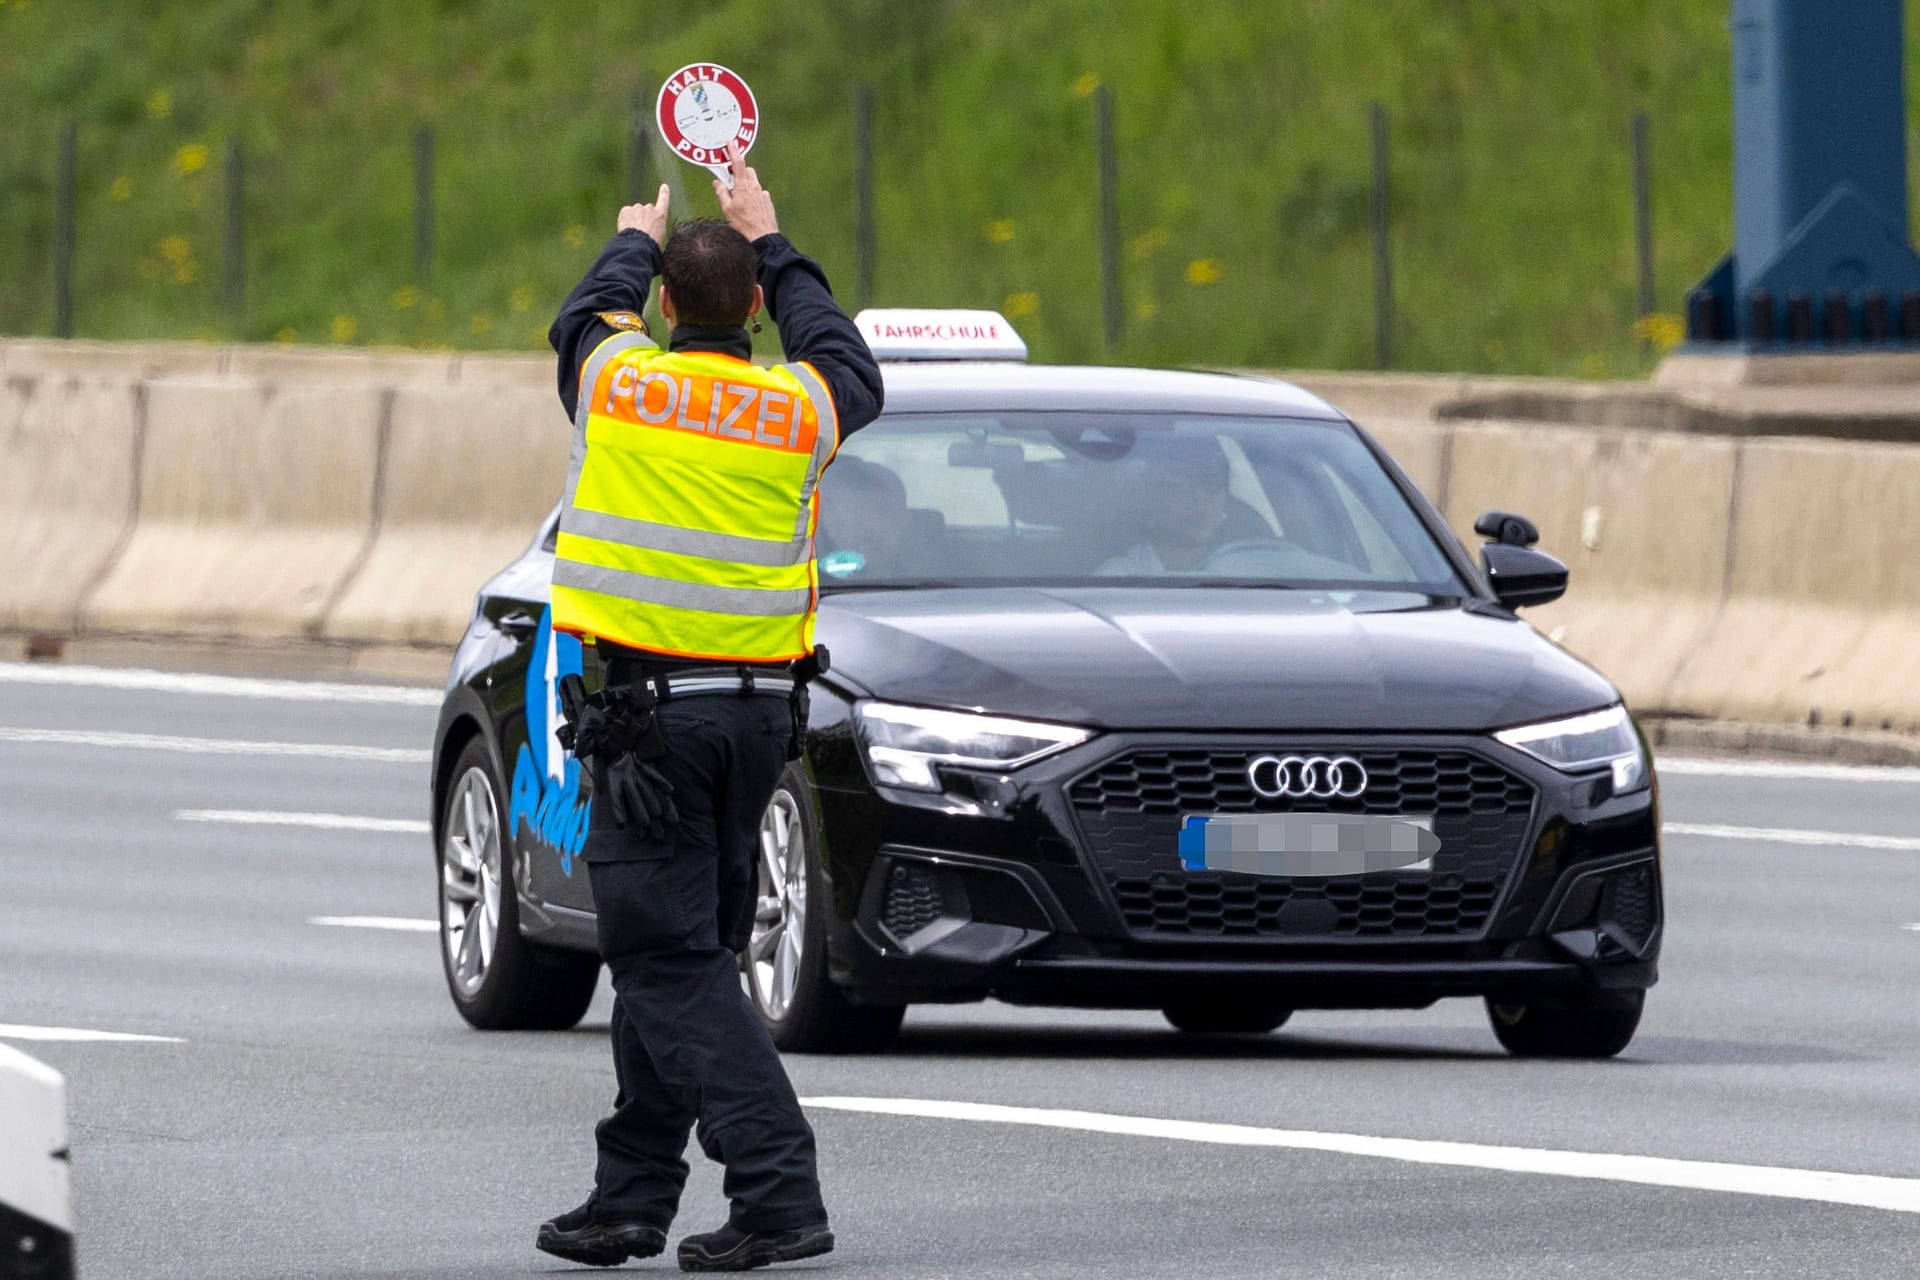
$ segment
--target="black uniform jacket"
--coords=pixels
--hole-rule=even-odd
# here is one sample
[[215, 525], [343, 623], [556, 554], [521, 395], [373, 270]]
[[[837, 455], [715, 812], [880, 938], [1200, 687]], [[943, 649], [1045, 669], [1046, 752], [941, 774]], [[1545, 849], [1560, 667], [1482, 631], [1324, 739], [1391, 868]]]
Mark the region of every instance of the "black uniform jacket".
[[[775, 232], [752, 241], [758, 262], [758, 278], [789, 361], [810, 363], [832, 395], [841, 440], [880, 416], [884, 393], [879, 368], [863, 336], [833, 298], [820, 264], [800, 254], [784, 236]], [[615, 235], [565, 301], [547, 336], [558, 356], [558, 392], [570, 420], [575, 415], [581, 369], [595, 348], [618, 330], [600, 317], [605, 312], [642, 312], [661, 264], [661, 249], [648, 233], [631, 229]], [[753, 347], [746, 328], [677, 326], [672, 331], [668, 349], [718, 352], [748, 360]], [[664, 659], [600, 642], [604, 656], [636, 660], [645, 670], [696, 665], [683, 659]]]
[[[820, 264], [800, 254], [782, 234], [774, 233], [754, 240], [760, 284], [789, 361], [810, 363], [825, 382], [833, 398], [841, 439], [878, 418], [883, 402], [883, 387], [879, 369], [864, 338], [834, 300]], [[647, 233], [629, 230], [615, 235], [564, 303], [548, 335], [558, 357], [558, 390], [570, 420], [575, 415], [580, 370], [594, 349], [617, 330], [599, 317], [605, 312], [642, 312], [661, 264], [661, 249]], [[744, 327], [707, 328], [680, 326], [672, 331], [668, 349], [718, 352], [742, 358], [751, 357], [751, 336]]]

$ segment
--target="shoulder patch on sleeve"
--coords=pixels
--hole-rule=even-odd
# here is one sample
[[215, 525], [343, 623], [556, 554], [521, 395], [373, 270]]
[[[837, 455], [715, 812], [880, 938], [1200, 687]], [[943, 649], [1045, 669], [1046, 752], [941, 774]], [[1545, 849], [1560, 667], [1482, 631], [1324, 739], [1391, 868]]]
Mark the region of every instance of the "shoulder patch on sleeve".
[[631, 311], [612, 311], [598, 313], [598, 318], [613, 328], [619, 330], [648, 333], [648, 326], [641, 316]]

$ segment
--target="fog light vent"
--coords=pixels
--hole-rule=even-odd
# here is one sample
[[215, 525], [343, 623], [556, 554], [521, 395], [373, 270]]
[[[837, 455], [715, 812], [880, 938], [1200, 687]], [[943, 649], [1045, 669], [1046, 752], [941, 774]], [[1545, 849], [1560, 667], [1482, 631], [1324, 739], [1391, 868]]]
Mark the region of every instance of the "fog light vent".
[[942, 917], [945, 906], [939, 883], [925, 868], [903, 862], [896, 862], [889, 873], [881, 911], [881, 923], [891, 935], [903, 941]]
[[1641, 865], [1608, 875], [1603, 915], [1636, 948], [1643, 948], [1650, 940], [1659, 920], [1659, 906], [1653, 868], [1647, 865]]

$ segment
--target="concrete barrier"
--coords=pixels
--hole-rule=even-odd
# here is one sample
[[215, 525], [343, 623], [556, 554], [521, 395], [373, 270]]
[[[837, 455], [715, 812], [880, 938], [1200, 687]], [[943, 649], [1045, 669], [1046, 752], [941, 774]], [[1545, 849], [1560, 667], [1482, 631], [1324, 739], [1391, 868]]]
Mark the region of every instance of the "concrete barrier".
[[450, 374], [453, 384], [464, 387], [543, 390], [552, 395], [556, 389], [557, 366], [553, 356], [460, 353], [453, 357]]
[[225, 371], [231, 348], [209, 343], [173, 342], [118, 343], [37, 339], [14, 339], [0, 342], [0, 373], [38, 377], [45, 376], [124, 381], [163, 376], [217, 376]]
[[481, 395], [467, 389], [402, 388], [395, 394], [377, 536], [370, 555], [325, 621], [325, 633], [333, 638], [448, 645], [462, 634], [478, 586], [522, 552], [562, 493], [571, 427], [551, 386], [537, 389], [494, 388]]
[[451, 380], [456, 358], [451, 352], [418, 352], [402, 350], [339, 349], [260, 346], [236, 346], [228, 349], [224, 375], [277, 385], [318, 382], [374, 388], [408, 384], [447, 385]]
[[[102, 640], [164, 635], [172, 643], [319, 637], [340, 653], [384, 645], [427, 655], [458, 638], [477, 588], [524, 547], [560, 491], [567, 440], [546, 357], [223, 348], [198, 344], [0, 344], [0, 562], [0, 629]], [[1920, 446], [1654, 430], [1662, 418], [1620, 427], [1603, 413], [1590, 423], [1483, 420], [1455, 412], [1465, 398], [1524, 400], [1554, 389], [1550, 382], [1391, 375], [1311, 375], [1298, 379], [1363, 420], [1472, 545], [1471, 520], [1486, 508], [1516, 509], [1541, 523], [1543, 547], [1567, 560], [1573, 575], [1569, 597], [1526, 618], [1617, 680], [1638, 708], [1757, 721], [1920, 729]], [[1562, 399], [1593, 399], [1611, 415], [1650, 398], [1647, 388], [1575, 389]], [[1810, 395], [1732, 386], [1687, 395]], [[1815, 410], [1780, 400], [1775, 413]], [[1714, 412], [1747, 412], [1731, 400]]]
[[1502, 508], [1528, 515], [1541, 527], [1541, 548], [1568, 562], [1572, 585], [1564, 601], [1525, 612], [1529, 622], [1615, 679], [1636, 708], [1671, 709], [1676, 674], [1703, 644], [1720, 609], [1726, 574], [1727, 520], [1733, 503], [1735, 445], [1730, 441], [1669, 435], [1501, 424], [1455, 427], [1449, 482], [1448, 519], [1471, 547], [1483, 541], [1471, 532], [1472, 521], [1484, 510]]
[[0, 383], [0, 540], [0, 628], [63, 634], [72, 630], [83, 594], [100, 580], [128, 531], [133, 514], [139, 394], [129, 382], [103, 382], [50, 374], [8, 374]]
[[68, 1129], [64, 1079], [58, 1071], [8, 1046], [0, 1045], [0, 1166], [0, 1276], [8, 1280], [72, 1280], [74, 1273], [73, 1222], [68, 1151]]
[[1726, 606], [1694, 658], [1679, 673], [1673, 699], [1680, 708], [1724, 718], [1920, 730], [1920, 447], [1795, 441], [1756, 441], [1743, 445]]
[[245, 382], [170, 379], [149, 384], [136, 525], [122, 555], [80, 612], [85, 631], [266, 637], [311, 635], [369, 543], [384, 392], [343, 387], [278, 389]]

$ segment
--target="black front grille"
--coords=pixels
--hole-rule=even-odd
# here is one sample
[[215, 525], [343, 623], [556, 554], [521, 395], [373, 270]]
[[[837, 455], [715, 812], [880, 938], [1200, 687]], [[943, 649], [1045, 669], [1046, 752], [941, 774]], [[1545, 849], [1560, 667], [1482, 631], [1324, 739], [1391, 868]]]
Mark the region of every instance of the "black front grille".
[[[1351, 799], [1311, 800], [1268, 799], [1255, 793], [1247, 769], [1253, 758], [1296, 753], [1277, 749], [1139, 749], [1112, 759], [1072, 783], [1067, 791], [1094, 861], [1132, 934], [1161, 938], [1472, 938], [1482, 934], [1526, 844], [1535, 796], [1534, 786], [1496, 763], [1465, 751], [1313, 748], [1302, 755], [1352, 755], [1369, 774], [1365, 793]], [[1185, 870], [1176, 851], [1182, 815], [1299, 811], [1430, 817], [1441, 846], [1429, 871], [1295, 879]]]
[[881, 922], [897, 941], [903, 941], [940, 918], [944, 909], [944, 901], [939, 885], [933, 876], [921, 868], [904, 862], [895, 862], [888, 879], [881, 911]]

